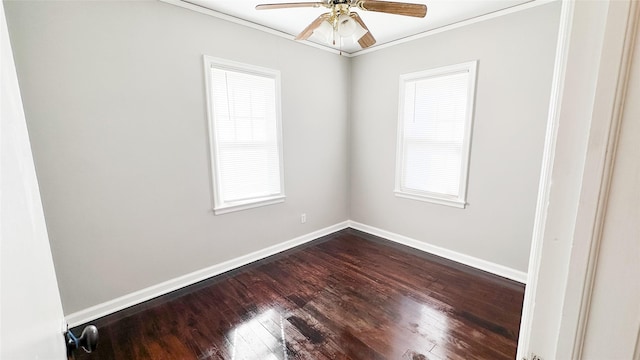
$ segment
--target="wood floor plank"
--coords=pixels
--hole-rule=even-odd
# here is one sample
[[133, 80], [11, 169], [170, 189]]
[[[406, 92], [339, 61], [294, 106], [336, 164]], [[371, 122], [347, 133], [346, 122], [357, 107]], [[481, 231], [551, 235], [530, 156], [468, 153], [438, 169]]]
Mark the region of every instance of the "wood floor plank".
[[97, 350], [90, 355], [78, 353], [75, 359], [179, 359], [336, 360], [511, 359], [515, 356], [524, 289], [524, 285], [356, 231], [348, 229], [134, 307], [95, 321], [102, 336]]

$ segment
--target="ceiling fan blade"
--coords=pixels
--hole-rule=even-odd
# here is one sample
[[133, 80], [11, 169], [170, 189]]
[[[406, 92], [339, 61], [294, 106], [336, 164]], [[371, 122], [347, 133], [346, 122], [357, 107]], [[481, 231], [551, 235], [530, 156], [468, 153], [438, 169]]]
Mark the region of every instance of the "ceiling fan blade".
[[255, 9], [258, 10], [281, 9], [284, 8], [298, 8], [311, 7], [315, 8], [323, 6], [327, 7], [327, 4], [323, 2], [299, 2], [295, 3], [288, 3], [266, 4], [262, 4], [256, 5]]
[[418, 17], [425, 17], [427, 12], [427, 6], [423, 4], [418, 4], [386, 1], [368, 0], [362, 0], [357, 3], [358, 7], [363, 10], [378, 12], [388, 13], [407, 16]]
[[371, 46], [375, 44], [376, 42], [375, 38], [373, 36], [361, 18], [357, 13], [353, 12], [350, 13], [351, 17], [367, 31], [359, 40], [358, 38], [358, 42], [363, 49]]
[[312, 35], [313, 31], [321, 25], [323, 21], [327, 20], [330, 16], [329, 12], [321, 15], [317, 18], [300, 33], [295, 39], [296, 40], [305, 40], [307, 39]]

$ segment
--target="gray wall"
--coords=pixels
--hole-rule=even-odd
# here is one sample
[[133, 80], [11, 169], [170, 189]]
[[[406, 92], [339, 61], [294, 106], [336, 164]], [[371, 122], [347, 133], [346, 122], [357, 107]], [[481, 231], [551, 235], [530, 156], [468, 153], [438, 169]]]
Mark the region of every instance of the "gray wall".
[[[348, 219], [347, 97], [349, 69], [349, 59], [229, 22], [159, 2], [10, 2], [5, 5], [58, 279], [66, 315], [188, 273], [288, 240]], [[212, 215], [211, 204], [205, 89], [202, 60], [204, 54], [276, 69], [282, 72], [282, 100], [286, 201], [280, 204], [218, 216]], [[307, 224], [299, 224], [301, 212], [307, 213]], [[331, 106], [320, 100], [331, 98]]]
[[[350, 216], [352, 220], [525, 272], [527, 268], [544, 139], [559, 17], [560, 3], [556, 2], [445, 32], [354, 58], [352, 62], [351, 153], [351, 193]], [[462, 209], [395, 197], [393, 192], [395, 167], [398, 91], [398, 79], [401, 74], [469, 61], [479, 59], [475, 113], [469, 175], [468, 208]]]
[[[199, 13], [158, 2], [4, 2], [65, 313], [70, 314], [156, 284], [350, 219], [526, 272], [550, 87], [559, 9], [556, 2], [349, 59]], [[285, 203], [218, 216], [212, 214], [202, 54], [278, 69], [282, 71], [285, 184], [287, 196]], [[399, 74], [477, 59], [480, 60], [467, 210], [397, 198], [393, 195]], [[308, 214], [307, 224], [299, 224], [302, 211]]]

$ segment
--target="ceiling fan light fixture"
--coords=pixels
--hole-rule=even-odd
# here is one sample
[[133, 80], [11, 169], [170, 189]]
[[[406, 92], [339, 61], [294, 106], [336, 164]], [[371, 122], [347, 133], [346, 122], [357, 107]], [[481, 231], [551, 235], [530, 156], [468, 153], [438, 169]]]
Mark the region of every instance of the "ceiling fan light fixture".
[[338, 34], [342, 37], [351, 37], [355, 33], [358, 24], [347, 14], [340, 14], [337, 19], [337, 30]]
[[332, 43], [334, 35], [334, 30], [332, 25], [327, 21], [322, 21], [322, 22], [313, 32], [313, 34], [317, 36], [320, 40], [326, 43]]

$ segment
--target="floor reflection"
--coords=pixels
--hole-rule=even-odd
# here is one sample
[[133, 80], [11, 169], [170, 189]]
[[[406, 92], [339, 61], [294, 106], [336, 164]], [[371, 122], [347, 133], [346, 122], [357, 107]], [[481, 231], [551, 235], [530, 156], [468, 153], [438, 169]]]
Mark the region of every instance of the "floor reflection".
[[[448, 344], [450, 335], [449, 332], [449, 320], [447, 315], [446, 306], [444, 304], [420, 302], [410, 297], [404, 296], [397, 303], [398, 309], [398, 313], [401, 314], [401, 327], [409, 330], [413, 336], [417, 336], [422, 340], [410, 342], [413, 346], [405, 349], [401, 359], [415, 359], [430, 358], [426, 355], [438, 345], [442, 346]], [[406, 339], [402, 338], [397, 338], [397, 346], [402, 347], [405, 343]], [[402, 330], [397, 333], [402, 335]]]
[[232, 360], [274, 359], [288, 359], [285, 336], [284, 325], [284, 320], [280, 313], [274, 309], [269, 309], [257, 315], [231, 330], [230, 334], [231, 342], [231, 347], [230, 352], [232, 356]]
[[421, 335], [429, 338], [429, 340], [439, 343], [446, 339], [449, 331], [449, 319], [445, 311], [442, 307], [438, 307], [431, 304], [423, 303], [417, 303], [419, 307], [419, 316], [415, 324], [411, 323], [411, 327], [415, 327], [416, 331]]

